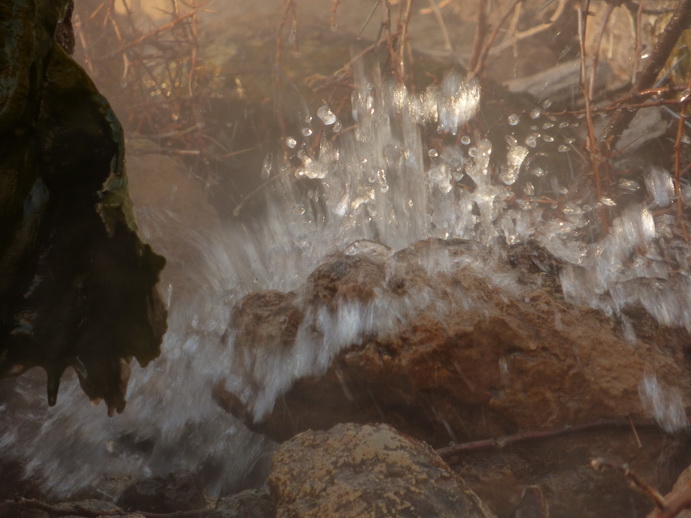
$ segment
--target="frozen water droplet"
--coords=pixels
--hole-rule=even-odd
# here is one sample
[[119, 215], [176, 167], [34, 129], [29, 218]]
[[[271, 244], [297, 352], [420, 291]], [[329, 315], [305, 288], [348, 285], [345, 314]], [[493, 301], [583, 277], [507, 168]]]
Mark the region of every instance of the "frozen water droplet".
[[437, 158], [439, 155], [438, 151], [436, 149], [432, 148], [428, 150], [428, 156], [431, 158]]
[[553, 137], [550, 135], [544, 134], [542, 137], [544, 141], [550, 143], [554, 142], [554, 137]]
[[475, 147], [471, 147], [468, 151], [469, 156], [474, 158], [475, 157], [476, 157], [478, 153], [478, 149]]
[[634, 180], [628, 179], [623, 179], [618, 182], [618, 183], [619, 188], [632, 192], [634, 192], [640, 190], [640, 184]]
[[311, 128], [307, 127], [306, 127], [302, 129], [301, 132], [303, 136], [307, 137], [311, 136], [313, 132]]
[[561, 152], [568, 152], [570, 148], [566, 145], [562, 144], [558, 146], [558, 151]]
[[610, 206], [611, 207], [616, 206], [616, 202], [610, 198], [606, 197], [602, 197], [600, 200], [601, 203], [606, 206]]
[[561, 130], [562, 129], [566, 128], [570, 126], [570, 123], [566, 121], [562, 121], [558, 126]]
[[510, 146], [512, 147], [517, 145], [518, 143], [516, 139], [516, 138], [511, 135], [506, 135], [505, 138], [506, 143]]
[[501, 168], [500, 180], [507, 185], [512, 185], [517, 180], [520, 170], [520, 168], [525, 158], [529, 152], [527, 148], [522, 146], [512, 146], [507, 152], [507, 164]]
[[552, 122], [547, 122], [542, 124], [542, 129], [550, 129], [554, 127], [554, 123]]
[[545, 172], [543, 168], [539, 167], [535, 167], [535, 168], [531, 170], [531, 174], [537, 177], [541, 177], [544, 176]]
[[520, 116], [514, 113], [513, 113], [509, 115], [507, 120], [509, 125], [514, 126], [518, 125], [520, 121]]
[[531, 182], [527, 182], [524, 188], [524, 193], [528, 196], [532, 196], [535, 194], [535, 190], [534, 186]]
[[333, 127], [333, 131], [336, 132], [336, 133], [341, 131], [342, 127], [342, 123], [339, 121], [335, 122], [335, 123]]
[[290, 148], [293, 149], [296, 147], [297, 143], [297, 141], [292, 137], [287, 137], [285, 141], [286, 145]]
[[533, 108], [535, 109], [531, 110], [529, 114], [532, 119], [538, 119], [541, 115], [541, 110], [538, 108]]
[[334, 113], [330, 109], [328, 105], [325, 104], [319, 107], [317, 111], [317, 115], [324, 125], [328, 126], [336, 123], [337, 119]]
[[268, 179], [270, 177], [272, 166], [273, 160], [273, 156], [270, 152], [265, 158], [262, 166], [261, 175], [261, 179], [264, 180]]
[[414, 203], [412, 199], [409, 199], [407, 204], [408, 206], [408, 207], [412, 208], [414, 205]]
[[540, 135], [535, 134], [531, 134], [526, 137], [525, 142], [526, 145], [534, 149], [537, 145], [537, 137]]
[[465, 145], [469, 145], [471, 141], [470, 137], [466, 135], [465, 135], [461, 137], [461, 144]]

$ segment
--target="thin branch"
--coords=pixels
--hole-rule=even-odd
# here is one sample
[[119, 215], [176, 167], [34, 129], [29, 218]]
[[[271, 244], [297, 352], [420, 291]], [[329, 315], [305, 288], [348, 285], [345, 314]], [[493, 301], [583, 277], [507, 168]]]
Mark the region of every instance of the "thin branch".
[[[632, 94], [655, 86], [656, 79], [674, 48], [681, 34], [691, 23], [691, 0], [681, 0], [655, 46], [646, 64], [635, 79], [632, 89]], [[624, 129], [629, 125], [635, 114], [635, 110], [623, 109], [615, 114], [603, 133], [603, 140], [607, 142], [609, 149], [614, 149]]]
[[495, 55], [509, 47], [513, 46], [520, 41], [536, 35], [550, 28], [560, 18], [568, 4], [568, 0], [559, 0], [559, 4], [556, 6], [555, 10], [549, 20], [546, 22], [517, 33], [498, 44], [498, 45], [490, 50], [490, 55]]
[[485, 65], [486, 59], [493, 44], [500, 29], [514, 10], [523, 0], [515, 0], [509, 9], [505, 13], [496, 25], [490, 37], [484, 45], [477, 60], [477, 62], [475, 66], [471, 68], [470, 76], [475, 77], [481, 74]]
[[687, 117], [687, 103], [691, 97], [691, 78], [688, 84], [688, 89], [682, 95], [683, 97], [677, 127], [677, 133], [674, 146], [674, 187], [677, 209], [677, 216], [684, 240], [688, 243], [690, 239], [685, 220], [684, 213], [684, 208], [683, 197], [681, 191], [680, 179], [682, 174], [681, 155], [682, 146], [684, 134], [684, 128]]
[[[445, 461], [465, 451], [479, 451], [489, 449], [501, 449], [511, 444], [527, 442], [542, 439], [552, 438], [584, 431], [605, 428], [629, 428], [632, 421], [611, 419], [609, 420], [598, 420], [580, 424], [542, 430], [519, 432], [515, 434], [499, 437], [483, 439], [464, 443], [456, 444], [435, 450]], [[643, 419], [634, 421], [637, 428], [657, 428], [658, 426], [653, 419]]]
[[659, 508], [649, 514], [647, 518], [673, 518], [677, 516], [683, 511], [691, 508], [691, 481], [689, 481], [678, 489], [669, 493], [664, 497], [665, 507], [661, 509]]
[[584, 6], [578, 6], [578, 35], [580, 47], [581, 72], [580, 75], [580, 87], [584, 98], [587, 130], [587, 135], [586, 148], [589, 154], [589, 158], [595, 187], [601, 223], [605, 232], [609, 230], [609, 224], [606, 211], [601, 201], [603, 196], [601, 181], [602, 156], [601, 151], [596, 139], [592, 113], [592, 101], [589, 90], [586, 87], [587, 78], [586, 53], [585, 41], [586, 41], [587, 20], [588, 10], [590, 2], [586, 0]]
[[453, 47], [452, 46], [449, 34], [443, 19], [440, 9], [434, 0], [428, 0], [429, 5], [430, 3], [430, 8], [436, 20], [442, 35], [444, 42], [444, 46], [445, 50], [451, 51]]
[[595, 95], [595, 86], [601, 50], [601, 44], [612, 13], [615, 7], [614, 3], [607, 3], [604, 14], [600, 30], [595, 40], [595, 44], [591, 64], [588, 93], [590, 99], [593, 99]]
[[600, 458], [591, 460], [591, 465], [592, 469], [603, 470], [607, 468], [621, 472], [631, 483], [635, 487], [643, 492], [652, 498], [659, 509], [665, 509], [667, 505], [662, 495], [652, 486], [642, 480], [631, 470], [627, 464], [617, 464]]
[[485, 0], [478, 0], [477, 4], [478, 10], [478, 14], [475, 31], [472, 50], [468, 62], [468, 70], [471, 71], [476, 69], [481, 57], [485, 35], [487, 28], [486, 3]]

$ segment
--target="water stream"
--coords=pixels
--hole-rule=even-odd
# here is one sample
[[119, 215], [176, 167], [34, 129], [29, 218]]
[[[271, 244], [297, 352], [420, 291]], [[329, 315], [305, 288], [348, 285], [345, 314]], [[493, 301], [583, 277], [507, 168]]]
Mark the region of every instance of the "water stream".
[[[300, 291], [307, 276], [328, 255], [338, 251], [354, 254], [385, 254], [429, 237], [467, 239], [486, 250], [486, 261], [472, 265], [513, 297], [515, 278], [501, 258], [497, 244], [538, 243], [563, 264], [560, 277], [566, 300], [596, 308], [616, 318], [633, 347], [636, 335], [622, 310], [639, 303], [661, 324], [691, 329], [690, 249], [673, 238], [674, 216], [663, 210], [674, 202], [671, 173], [651, 166], [631, 188], [643, 193], [638, 200], [612, 207], [611, 233], [595, 239], [599, 207], [593, 200], [575, 193], [565, 203], [546, 204], [530, 190], [539, 182], [568, 195], [567, 173], [533, 165], [540, 148], [535, 141], [554, 143], [554, 153], [570, 153], [571, 138], [554, 125], [520, 136], [507, 134], [507, 159], [491, 170], [492, 144], [487, 137], [464, 133], [464, 124], [480, 110], [480, 86], [452, 70], [441, 83], [417, 95], [381, 77], [377, 69], [360, 62], [355, 68], [355, 87], [352, 97], [354, 128], [347, 130], [325, 102], [285, 144], [302, 165], [297, 168], [272, 153], [258, 174], [265, 180], [266, 211], [259, 216], [230, 218], [216, 225], [188, 226], [193, 219], [165, 207], [140, 205], [135, 208], [144, 237], [170, 259], [162, 285], [171, 310], [161, 358], [145, 369], [133, 366], [125, 412], [108, 419], [102, 406], [89, 406], [74, 379], [63, 382], [57, 407], [47, 408], [39, 372], [17, 380], [14, 398], [0, 408], [0, 417], [18, 425], [0, 430], [0, 452], [28, 460], [27, 473], [39, 477], [54, 494], [65, 495], [99, 481], [102, 492], [117, 491], [119, 479], [203, 468], [211, 493], [239, 486], [272, 445], [252, 433], [218, 406], [211, 394], [217, 382], [238, 395], [260, 419], [297, 376], [324, 371], [335, 353], [367, 334], [393, 332], [397, 322], [424, 305], [424, 297], [404, 301], [378, 300], [369, 305], [343, 304], [334, 315], [314, 310], [299, 327], [295, 346], [282, 353], [256, 358], [235, 346], [235, 332], [229, 324], [233, 308], [244, 295], [260, 290]], [[679, 425], [680, 398], [659, 396], [664, 392], [653, 373], [641, 381], [641, 396], [671, 429]], [[508, 126], [551, 123], [536, 113], [509, 116]], [[424, 145], [423, 134], [437, 131], [450, 136], [440, 148]], [[195, 262], [176, 257], [175, 243], [197, 251]], [[439, 256], [428, 267], [433, 270], [449, 269], [454, 258]], [[684, 197], [691, 203], [691, 187], [684, 186]]]

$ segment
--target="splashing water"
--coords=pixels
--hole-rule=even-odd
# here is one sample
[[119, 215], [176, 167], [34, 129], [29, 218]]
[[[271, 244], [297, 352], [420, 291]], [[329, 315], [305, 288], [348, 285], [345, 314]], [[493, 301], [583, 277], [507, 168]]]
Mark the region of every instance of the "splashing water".
[[[317, 131], [302, 132], [284, 141], [299, 168], [267, 157], [262, 174], [272, 179], [265, 190], [266, 210], [261, 217], [190, 228], [183, 214], [144, 206], [135, 207], [144, 237], [170, 260], [162, 284], [170, 300], [169, 325], [161, 358], [145, 369], [133, 368], [125, 413], [105, 420], [102, 409], [88, 406], [73, 380], [64, 382], [58, 405], [48, 409], [31, 375], [16, 381], [15, 404], [0, 406], [0, 416], [22, 425], [0, 431], [0, 448], [9, 455], [28, 459], [27, 472], [43, 479], [54, 494], [67, 494], [96, 481], [99, 477], [157, 475], [180, 469], [210, 468], [209, 489], [216, 492], [243, 479], [268, 446], [220, 408], [211, 395], [217, 383], [239, 396], [258, 419], [270, 412], [276, 399], [299, 376], [323, 372], [341, 348], [359, 342], [366, 335], [386, 334], [429, 301], [422, 292], [413, 299], [391, 300], [382, 295], [367, 303], [343, 302], [332, 312], [319, 305], [310, 307], [297, 329], [295, 344], [276, 354], [249, 351], [239, 345], [236, 330], [230, 325], [233, 308], [245, 295], [260, 290], [298, 291], [298, 298], [306, 277], [329, 255], [340, 250], [347, 256], [367, 255], [384, 265], [390, 264], [390, 252], [430, 237], [467, 239], [488, 251], [498, 243], [538, 242], [565, 265], [560, 274], [565, 299], [619, 316], [628, 306], [641, 305], [662, 324], [691, 328], [691, 284], [688, 247], [662, 245], [674, 222], [649, 210], [672, 203], [669, 173], [654, 167], [647, 173], [646, 182], [652, 203], [630, 204], [613, 220], [610, 234], [597, 242], [583, 238], [595, 219], [596, 206], [574, 199], [560, 208], [549, 210], [532, 198], [529, 187], [518, 203], [511, 189], [527, 172], [536, 141], [526, 141], [527, 148], [512, 137], [507, 159], [495, 179], [491, 172], [492, 142], [481, 137], [473, 141], [467, 136], [432, 152], [423, 145], [424, 129], [453, 135], [480, 110], [480, 87], [455, 72], [421, 94], [411, 94], [401, 85], [383, 80], [377, 69], [368, 74], [362, 62], [356, 62], [352, 99], [353, 131], [339, 133], [334, 140], [322, 138], [316, 154], [311, 155]], [[492, 253], [485, 260], [471, 265], [510, 293], [513, 288], [511, 273], [501, 272]], [[328, 105], [321, 105], [313, 122], [335, 133], [340, 124]], [[420, 260], [429, 272], [448, 270], [455, 258], [440, 253]], [[661, 390], [646, 378], [640, 393], [654, 411], [670, 404], [656, 402]], [[633, 327], [623, 319], [623, 333], [635, 344]], [[301, 177], [317, 184], [308, 190], [295, 188]], [[180, 246], [193, 251], [194, 260], [180, 257]], [[674, 427], [676, 417], [661, 417], [660, 421]], [[533, 178], [559, 174], [541, 169]], [[468, 305], [473, 302], [458, 298], [453, 302]], [[539, 109], [529, 115], [540, 118]]]

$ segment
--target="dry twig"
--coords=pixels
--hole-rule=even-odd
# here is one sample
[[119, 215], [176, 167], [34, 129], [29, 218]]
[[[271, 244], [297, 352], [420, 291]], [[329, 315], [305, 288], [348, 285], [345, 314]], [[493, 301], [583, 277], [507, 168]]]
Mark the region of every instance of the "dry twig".
[[[585, 43], [586, 39], [587, 19], [588, 11], [590, 0], [585, 0], [585, 5], [578, 7], [578, 35], [580, 47], [581, 66], [580, 85], [584, 100], [587, 129], [587, 134], [586, 149], [588, 152], [590, 163], [590, 169], [593, 176], [601, 223], [605, 232], [609, 230], [609, 224], [606, 211], [601, 201], [603, 196], [601, 181], [601, 174], [603, 159], [600, 148], [596, 139], [592, 113], [592, 100], [589, 89], [586, 86], [587, 82], [586, 50]], [[594, 74], [594, 70], [590, 71]]]
[[611, 419], [609, 420], [598, 420], [580, 424], [541, 430], [521, 432], [507, 436], [491, 438], [457, 444], [435, 450], [441, 457], [447, 460], [466, 451], [476, 451], [488, 449], [500, 449], [512, 444], [527, 442], [542, 439], [552, 438], [585, 431], [606, 428], [629, 428], [634, 423], [637, 428], [654, 428], [659, 427], [653, 419], [634, 420], [636, 421]]
[[[646, 64], [635, 79], [632, 88], [633, 95], [640, 91], [653, 87], [659, 74], [673, 50], [683, 30], [691, 24], [691, 0], [681, 0], [664, 30], [662, 35], [658, 40]], [[610, 121], [603, 134], [603, 138], [609, 149], [613, 149], [625, 128], [629, 125], [635, 114], [635, 110], [621, 109]]]

